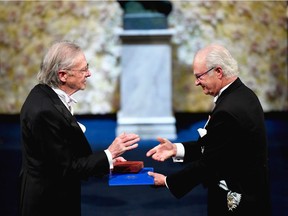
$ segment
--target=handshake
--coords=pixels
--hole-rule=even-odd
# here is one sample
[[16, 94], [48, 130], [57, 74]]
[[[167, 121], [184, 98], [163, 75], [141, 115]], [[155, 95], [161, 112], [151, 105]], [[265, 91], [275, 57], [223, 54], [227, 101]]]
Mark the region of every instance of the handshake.
[[[112, 144], [108, 148], [108, 149], [112, 156], [113, 161], [113, 165], [117, 167], [118, 171], [121, 163], [126, 161], [121, 155], [125, 152], [134, 149], [138, 147], [138, 142], [140, 141], [140, 137], [136, 134], [129, 134], [123, 133], [116, 137]], [[176, 145], [172, 143], [167, 139], [158, 137], [159, 144], [157, 145], [146, 153], [146, 156], [158, 161], [162, 162], [169, 158], [170, 158], [176, 155], [177, 151]], [[161, 186], [165, 186], [165, 178], [167, 177], [161, 174], [149, 171], [148, 174], [154, 178], [154, 185]], [[119, 169], [126, 170], [138, 170], [143, 168], [143, 164], [139, 163], [133, 163], [135, 164], [127, 163], [126, 165], [131, 167], [125, 169], [124, 164], [126, 163], [122, 163], [123, 166]]]

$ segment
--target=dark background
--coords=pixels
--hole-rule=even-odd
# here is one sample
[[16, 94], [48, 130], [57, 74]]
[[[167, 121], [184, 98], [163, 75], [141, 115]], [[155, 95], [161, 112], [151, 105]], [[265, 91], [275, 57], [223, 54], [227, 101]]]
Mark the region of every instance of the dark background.
[[[169, 191], [165, 188], [155, 188], [151, 186], [108, 186], [108, 177], [101, 178], [91, 178], [87, 181], [83, 181], [82, 188], [82, 216], [115, 216], [120, 214], [130, 216], [148, 216], [179, 215], [184, 216], [188, 215], [203, 216], [207, 215], [206, 208], [206, 190], [200, 185], [192, 190], [191, 192], [181, 199], [177, 199], [171, 195]], [[272, 206], [273, 216], [288, 216], [288, 189], [287, 185], [288, 179], [288, 112], [270, 112], [265, 114], [268, 139], [270, 173]], [[17, 212], [18, 192], [18, 176], [21, 164], [21, 151], [20, 136], [19, 115], [0, 115], [0, 216], [18, 216]], [[105, 149], [114, 140], [117, 123], [115, 114], [107, 115], [85, 115], [77, 116], [78, 120], [85, 125], [87, 129], [85, 134], [91, 145], [93, 150]], [[175, 164], [170, 160], [163, 163], [153, 161], [152, 159], [145, 156], [146, 152], [159, 143], [155, 140], [140, 140], [138, 148], [123, 155], [128, 160], [143, 160], [145, 167], [154, 167], [155, 171], [166, 174], [182, 169], [180, 164]], [[205, 124], [207, 119], [208, 113], [176, 113], [177, 139], [172, 141], [181, 141], [197, 139], [197, 129]]]

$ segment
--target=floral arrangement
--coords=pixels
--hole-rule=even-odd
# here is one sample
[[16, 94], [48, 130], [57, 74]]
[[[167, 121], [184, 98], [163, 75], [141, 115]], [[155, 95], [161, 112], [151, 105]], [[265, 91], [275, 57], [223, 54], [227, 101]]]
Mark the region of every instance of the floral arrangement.
[[[22, 105], [31, 88], [37, 83], [36, 76], [39, 69], [41, 59], [49, 45], [56, 40], [68, 39], [76, 41], [82, 47], [91, 66], [92, 75], [88, 80], [87, 90], [76, 93], [75, 97], [78, 101], [75, 112], [79, 114], [101, 114], [118, 112], [119, 106], [119, 77], [121, 72], [120, 63], [121, 58], [120, 54], [121, 44], [118, 34], [122, 29], [122, 9], [117, 1], [108, 0], [106, 1], [53, 1], [49, 2], [35, 1], [6, 1], [0, 3], [0, 77], [0, 113], [5, 114], [19, 113]], [[169, 28], [173, 28], [176, 32], [171, 41], [173, 61], [173, 109], [177, 112], [199, 112], [209, 110], [210, 97], [203, 95], [200, 88], [195, 87], [191, 65], [195, 52], [200, 48], [209, 43], [220, 43], [228, 47], [239, 63], [241, 79], [257, 93], [265, 111], [279, 111], [288, 110], [287, 37], [287, 3], [279, 1], [253, 1], [249, 2], [227, 1], [172, 1], [173, 9], [168, 17]]]

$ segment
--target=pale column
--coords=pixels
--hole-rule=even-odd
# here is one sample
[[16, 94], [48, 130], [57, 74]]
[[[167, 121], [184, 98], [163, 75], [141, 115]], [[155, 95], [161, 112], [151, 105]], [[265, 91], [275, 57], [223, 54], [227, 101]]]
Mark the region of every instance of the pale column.
[[175, 119], [172, 110], [172, 82], [171, 75], [172, 71], [171, 48], [170, 41], [174, 31], [167, 29], [163, 30], [133, 30], [123, 31], [120, 35], [122, 42], [121, 69], [120, 88], [120, 110], [117, 114], [117, 134], [124, 132], [130, 133], [131, 132], [139, 134], [142, 139], [156, 139], [157, 135], [171, 139], [176, 139], [176, 134]]

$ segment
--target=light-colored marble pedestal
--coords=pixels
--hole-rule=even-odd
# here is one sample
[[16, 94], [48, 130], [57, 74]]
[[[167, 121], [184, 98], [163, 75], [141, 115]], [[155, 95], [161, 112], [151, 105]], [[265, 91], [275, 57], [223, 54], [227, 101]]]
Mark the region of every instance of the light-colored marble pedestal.
[[142, 139], [156, 139], [157, 135], [171, 139], [176, 139], [176, 132], [175, 119], [172, 110], [172, 89], [171, 70], [172, 66], [170, 41], [173, 34], [172, 30], [166, 29], [164, 30], [129, 30], [123, 31], [120, 35], [122, 42], [121, 69], [120, 88], [120, 110], [117, 114], [117, 135], [123, 132], [132, 133], [136, 133], [140, 135]]

